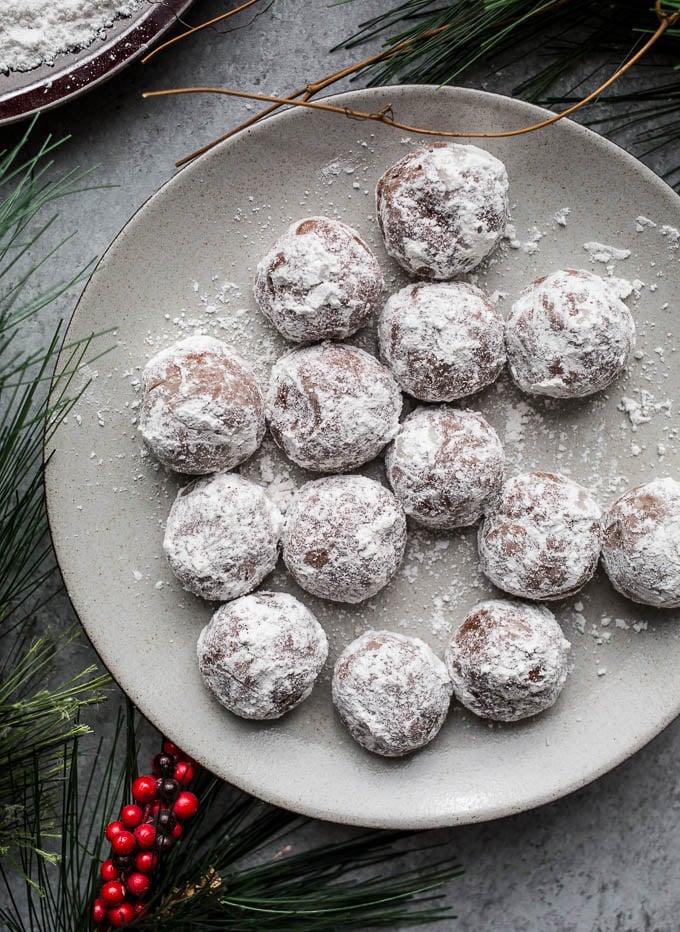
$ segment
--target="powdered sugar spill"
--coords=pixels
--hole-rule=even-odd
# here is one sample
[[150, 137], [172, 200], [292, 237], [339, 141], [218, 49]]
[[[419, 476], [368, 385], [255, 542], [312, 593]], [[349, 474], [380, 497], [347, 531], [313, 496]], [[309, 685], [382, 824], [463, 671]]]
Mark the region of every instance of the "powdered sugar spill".
[[615, 261], [622, 261], [628, 259], [631, 254], [630, 250], [596, 242], [586, 242], [583, 247], [592, 261], [605, 264]]

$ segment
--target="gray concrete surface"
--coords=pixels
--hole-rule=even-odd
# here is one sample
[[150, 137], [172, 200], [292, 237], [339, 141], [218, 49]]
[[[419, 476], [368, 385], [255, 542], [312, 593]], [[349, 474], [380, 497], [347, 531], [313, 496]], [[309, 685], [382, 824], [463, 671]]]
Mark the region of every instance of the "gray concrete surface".
[[[498, 822], [429, 834], [427, 840], [441, 840], [461, 857], [467, 872], [447, 894], [459, 917], [446, 926], [461, 932], [637, 932], [676, 932], [680, 927], [680, 888], [677, 877], [680, 854], [680, 784], [676, 759], [680, 753], [680, 722], [675, 723], [630, 761], [587, 788], [547, 807]], [[77, 235], [62, 249], [59, 267], [66, 276], [103, 251], [135, 209], [173, 173], [174, 160], [240, 122], [249, 114], [242, 102], [216, 97], [192, 97], [144, 102], [139, 94], [146, 89], [205, 84], [282, 92], [353, 61], [353, 53], [328, 51], [362, 19], [387, 7], [387, 0], [364, 0], [329, 8], [324, 0], [278, 0], [248, 27], [234, 32], [207, 31], [165, 53], [148, 66], [134, 65], [109, 84], [43, 118], [38, 133], [72, 134], [72, 139], [57, 152], [55, 171], [98, 165], [96, 181], [117, 188], [91, 191], [61, 204], [61, 217], [50, 234], [52, 242], [77, 229]], [[38, 344], [59, 315], [68, 316], [76, 296], [74, 291], [39, 324], [26, 330], [26, 340]], [[61, 596], [42, 616], [64, 626], [74, 621], [67, 599]], [[189, 19], [198, 22], [228, 7], [224, 0], [199, 0]], [[307, 840], [322, 843], [347, 831], [317, 822], [304, 833]], [[482, 85], [494, 90], [509, 92], [519, 65]], [[115, 702], [93, 715], [95, 730], [105, 729]], [[85, 643], [68, 660], [74, 666], [93, 656]], [[18, 127], [3, 131], [2, 145], [16, 137]], [[656, 163], [659, 170], [672, 162], [672, 153]], [[425, 856], [412, 854], [413, 865]]]

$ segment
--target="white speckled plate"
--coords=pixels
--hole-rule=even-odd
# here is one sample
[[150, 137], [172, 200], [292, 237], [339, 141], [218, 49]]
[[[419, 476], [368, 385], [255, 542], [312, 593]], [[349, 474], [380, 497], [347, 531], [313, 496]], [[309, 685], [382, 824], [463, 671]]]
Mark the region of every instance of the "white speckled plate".
[[[380, 246], [373, 211], [373, 187], [385, 168], [419, 143], [390, 128], [299, 110], [277, 116], [225, 143], [172, 178], [130, 221], [95, 270], [71, 322], [68, 341], [117, 323], [118, 346], [97, 364], [92, 385], [56, 437], [47, 477], [50, 520], [57, 554], [72, 601], [95, 647], [122, 687], [157, 726], [215, 773], [263, 799], [320, 818], [380, 827], [433, 827], [495, 818], [548, 802], [591, 781], [643, 746], [680, 712], [678, 617], [637, 607], [617, 596], [601, 573], [579, 596], [553, 606], [574, 648], [574, 671], [555, 707], [541, 716], [509, 727], [477, 721], [455, 704], [439, 737], [422, 752], [397, 761], [371, 756], [351, 741], [334, 716], [330, 700], [330, 665], [343, 645], [370, 625], [421, 635], [440, 654], [449, 634], [477, 600], [494, 592], [478, 572], [473, 531], [449, 537], [413, 531], [401, 572], [388, 588], [363, 607], [336, 606], [299, 593], [279, 568], [266, 585], [295, 591], [319, 616], [331, 639], [330, 663], [309, 700], [279, 723], [243, 722], [224, 711], [201, 686], [194, 655], [197, 636], [211, 607], [180, 590], [162, 556], [162, 526], [179, 483], [144, 454], [135, 423], [140, 369], [155, 350], [199, 328], [237, 344], [264, 376], [283, 344], [259, 314], [250, 295], [254, 267], [273, 239], [294, 219], [317, 213], [337, 216], [358, 229], [377, 249], [390, 289], [404, 281]], [[680, 460], [676, 413], [680, 200], [664, 183], [624, 152], [589, 131], [566, 121], [538, 134], [486, 143], [508, 166], [515, 238], [499, 251], [478, 278], [506, 311], [519, 288], [539, 274], [569, 265], [638, 281], [629, 301], [638, 325], [639, 350], [627, 376], [596, 398], [568, 404], [522, 397], [505, 378], [469, 403], [486, 414], [504, 440], [511, 474], [531, 467], [560, 470], [591, 486], [605, 506], [623, 488], [655, 475], [678, 475]], [[467, 90], [407, 87], [360, 91], [336, 98], [339, 103], [375, 112], [391, 101], [398, 118], [430, 126], [495, 130], [522, 126], [542, 118], [543, 111], [518, 101]], [[265, 483], [282, 503], [302, 478], [268, 444], [243, 471]], [[629, 258], [596, 262], [583, 244], [596, 242], [630, 252]], [[356, 342], [370, 347], [372, 333], [362, 333]], [[380, 476], [378, 462], [366, 471]]]

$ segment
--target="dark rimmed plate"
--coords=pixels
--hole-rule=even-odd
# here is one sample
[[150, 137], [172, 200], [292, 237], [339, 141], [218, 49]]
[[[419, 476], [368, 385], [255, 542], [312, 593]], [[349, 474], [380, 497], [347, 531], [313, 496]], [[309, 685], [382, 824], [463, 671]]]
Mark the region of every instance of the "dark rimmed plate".
[[8, 76], [0, 73], [0, 125], [5, 125], [57, 106], [80, 95], [111, 77], [146, 52], [153, 43], [176, 23], [192, 4], [194, 0], [167, 0], [163, 3], [145, 4], [131, 17], [118, 19], [107, 31], [105, 39], [93, 42], [87, 49], [58, 56], [53, 66], [42, 66], [27, 72], [10, 72]]

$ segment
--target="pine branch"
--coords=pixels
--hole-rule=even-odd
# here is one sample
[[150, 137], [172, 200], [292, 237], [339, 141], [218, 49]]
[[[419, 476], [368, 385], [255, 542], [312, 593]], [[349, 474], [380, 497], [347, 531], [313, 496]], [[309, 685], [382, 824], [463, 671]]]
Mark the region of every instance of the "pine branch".
[[[0, 152], [0, 622], [37, 590], [49, 571], [50, 549], [41, 543], [47, 532], [42, 483], [43, 442], [76, 399], [67, 396], [72, 381], [68, 374], [57, 378], [52, 401], [47, 399], [46, 384], [52, 372], [61, 340], [59, 326], [45, 350], [31, 354], [21, 347], [18, 328], [20, 324], [59, 298], [85, 275], [88, 269], [31, 298], [23, 299], [37, 272], [56, 254], [63, 243], [45, 252], [36, 261], [32, 257], [55, 220], [54, 215], [29, 234], [37, 215], [56, 200], [83, 190], [82, 182], [91, 173], [74, 170], [54, 182], [46, 179], [53, 163], [46, 157], [60, 144], [48, 138], [33, 157], [22, 158], [30, 135], [30, 127], [14, 148]], [[89, 341], [85, 341], [72, 352], [71, 363], [79, 366], [89, 351]]]
[[[588, 80], [600, 83], [602, 74], [612, 74], [626, 57], [653, 33], [657, 24], [653, 2], [624, 0], [598, 5], [587, 0], [449, 0], [435, 5], [426, 0], [404, 0], [362, 24], [358, 31], [343, 43], [349, 49], [383, 33], [386, 51], [408, 40], [408, 50], [366, 68], [361, 74], [374, 86], [392, 82], [450, 84], [464, 80], [473, 70], [476, 84], [530, 56], [535, 72], [516, 86], [512, 95], [558, 109], [574, 104], [586, 94], [576, 94], [576, 87], [564, 89], [564, 85], [587, 61], [593, 65]], [[609, 112], [603, 119], [587, 118], [588, 125], [597, 125], [611, 137], [629, 125], [628, 103], [632, 100], [651, 102], [649, 107], [637, 114], [642, 126], [633, 149], [642, 158], [677, 142], [680, 101], [675, 102], [679, 85], [669, 80], [680, 65], [680, 28], [670, 25], [658, 46], [656, 64], [645, 72], [650, 79], [648, 88], [635, 92], [620, 91], [597, 98]], [[660, 12], [668, 15], [680, 12], [680, 0], [662, 0]], [[589, 86], [580, 79], [578, 89]]]
[[[346, 841], [291, 854], [304, 821], [289, 812], [271, 807], [206, 776], [196, 790], [201, 802], [197, 817], [161, 866], [147, 914], [134, 927], [147, 932], [166, 930], [292, 930], [296, 932], [380, 928], [403, 928], [452, 917], [450, 910], [438, 903], [443, 885], [462, 873], [454, 857], [435, 859], [420, 872], [400, 869], [403, 834], [382, 832], [360, 833]], [[89, 751], [90, 765], [82, 766], [85, 750], [78, 736], [62, 754], [62, 819], [57, 831], [62, 841], [54, 840], [42, 820], [42, 809], [29, 799], [40, 783], [26, 779], [23, 833], [34, 837], [44, 850], [41, 857], [28, 847], [19, 854], [27, 911], [10, 898], [17, 877], [0, 864], [0, 881], [8, 895], [7, 905], [0, 908], [0, 920], [10, 932], [83, 932], [90, 927], [91, 908], [97, 883], [97, 866], [103, 855], [104, 828], [115, 815], [130, 777], [137, 772], [138, 721], [129, 703], [126, 716], [120, 713], [113, 739], [106, 754], [100, 743]], [[364, 879], [355, 875], [360, 869], [370, 873]]]
[[[53, 166], [50, 156], [63, 140], [46, 139], [32, 157], [26, 154], [33, 123], [15, 147], [0, 152], [0, 794], [0, 850], [6, 858], [15, 857], [17, 847], [46, 858], [41, 839], [55, 818], [52, 808], [61, 771], [60, 764], [65, 747], [89, 730], [79, 721], [80, 709], [102, 700], [102, 690], [108, 681], [90, 666], [61, 683], [48, 683], [54, 657], [70, 647], [74, 634], [32, 636], [27, 632], [39, 606], [38, 594], [55, 569], [48, 537], [43, 483], [44, 447], [84, 389], [76, 389], [74, 379], [86, 359], [91, 362], [90, 339], [65, 347], [60, 373], [52, 374], [61, 342], [61, 325], [57, 326], [47, 346], [32, 352], [24, 347], [20, 325], [62, 296], [85, 275], [88, 269], [37, 294], [31, 294], [35, 277], [56, 255], [64, 242], [49, 250], [42, 246], [57, 217], [41, 218], [54, 202], [84, 190], [83, 182], [91, 173], [73, 170], [54, 180], [48, 179]], [[28, 832], [26, 821], [39, 817], [34, 810], [38, 803], [43, 824]], [[23, 788], [17, 801], [15, 790]]]

